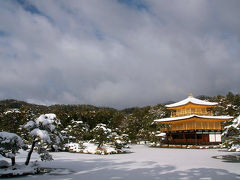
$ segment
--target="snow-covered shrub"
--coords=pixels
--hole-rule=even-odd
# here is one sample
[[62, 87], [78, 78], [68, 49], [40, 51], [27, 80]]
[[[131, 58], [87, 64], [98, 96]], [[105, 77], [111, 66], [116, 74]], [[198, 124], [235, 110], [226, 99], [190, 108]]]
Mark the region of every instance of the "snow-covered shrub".
[[238, 117], [234, 119], [230, 125], [227, 126], [226, 125], [222, 134], [224, 142], [224, 145], [228, 147], [229, 149], [229, 151], [240, 151], [240, 116], [238, 116]]
[[96, 127], [91, 130], [93, 131], [91, 131], [93, 136], [96, 143], [98, 143], [98, 147], [99, 149], [102, 145], [110, 140], [111, 129], [107, 128], [106, 125], [107, 124], [100, 124], [102, 123], [98, 124], [97, 125]]
[[70, 152], [80, 152], [81, 146], [79, 143], [74, 143], [70, 142], [70, 143], [65, 144], [65, 148]]
[[115, 148], [120, 150], [121, 149], [125, 147], [127, 147], [128, 141], [129, 141], [128, 136], [127, 134], [120, 134], [120, 132], [112, 132], [110, 136], [111, 138], [111, 142], [114, 146]]
[[24, 127], [29, 133], [32, 138], [32, 143], [31, 148], [28, 154], [25, 164], [28, 165], [31, 157], [31, 155], [35, 146], [38, 147], [38, 153], [40, 154], [41, 160], [52, 160], [52, 158], [50, 154], [49, 154], [47, 150], [47, 146], [49, 146], [53, 147], [53, 145], [57, 145], [61, 142], [62, 138], [63, 138], [61, 134], [58, 130], [58, 126], [60, 126], [61, 125], [60, 120], [57, 119], [55, 114], [44, 114], [39, 117], [34, 120], [35, 121], [30, 121], [25, 124]]
[[19, 150], [20, 149], [25, 148], [26, 146], [23, 142], [21, 138], [17, 134], [13, 133], [5, 132], [0, 132], [0, 153], [3, 157], [8, 158], [10, 158], [12, 162], [12, 166], [16, 165], [15, 164], [15, 157]]
[[119, 136], [116, 132], [112, 132], [111, 135], [112, 139], [112, 143], [113, 143], [116, 149], [122, 149], [124, 146], [121, 136]]
[[159, 146], [163, 143], [161, 142], [166, 139], [166, 133], [164, 133], [160, 131], [155, 131], [157, 132], [151, 132], [151, 138], [148, 144], [148, 146], [155, 147]]
[[122, 149], [122, 148], [127, 146], [128, 140], [128, 135], [126, 134], [121, 134], [119, 129], [114, 129], [114, 132], [110, 129], [104, 124], [99, 124], [94, 128], [92, 129], [91, 134], [93, 138], [89, 141], [88, 142], [80, 141], [77, 143], [71, 143], [71, 142], [65, 145], [66, 149], [67, 149], [71, 152], [85, 153], [90, 154], [97, 154], [101, 155], [108, 154], [125, 153], [126, 151]]
[[98, 151], [98, 146], [97, 145], [93, 143], [92, 143], [87, 142], [83, 143], [83, 152], [82, 150], [83, 153], [92, 154], [96, 154], [101, 151], [99, 149]]
[[88, 130], [89, 129], [86, 123], [83, 123], [83, 121], [79, 121], [71, 120], [70, 124], [62, 131], [66, 134], [66, 139], [68, 139], [68, 143], [73, 142], [77, 142], [82, 141], [84, 136]]

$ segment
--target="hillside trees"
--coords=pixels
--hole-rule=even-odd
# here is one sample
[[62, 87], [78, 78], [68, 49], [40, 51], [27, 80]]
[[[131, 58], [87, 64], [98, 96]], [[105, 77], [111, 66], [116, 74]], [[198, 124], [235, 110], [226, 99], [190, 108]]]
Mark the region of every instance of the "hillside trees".
[[1, 123], [0, 130], [3, 131], [13, 132], [17, 133], [20, 125], [23, 124], [25, 118], [24, 115], [25, 115], [24, 112], [23, 112], [18, 109], [11, 109], [6, 111], [1, 114], [0, 123]]
[[157, 131], [158, 129], [157, 125], [153, 123], [153, 120], [163, 118], [169, 115], [169, 113], [163, 105], [152, 106], [148, 106], [144, 108], [135, 108], [135, 110], [130, 114], [126, 116], [124, 121], [125, 127], [125, 132], [129, 135], [129, 139], [133, 141], [148, 141], [152, 139], [152, 136], [153, 132]]
[[19, 109], [16, 108], [12, 109], [5, 109], [3, 113], [0, 114], [0, 122], [1, 126], [0, 127], [0, 131], [3, 131], [15, 133], [21, 135], [22, 135], [23, 132], [22, 125], [31, 119], [36, 118], [38, 114], [35, 114], [33, 110], [30, 108], [26, 106], [23, 106]]
[[228, 115], [236, 117], [240, 115], [240, 94], [234, 94], [231, 92], [229, 92], [226, 96], [218, 95], [219, 96], [209, 97], [207, 100], [218, 103], [218, 106], [214, 108], [214, 114], [217, 115]]

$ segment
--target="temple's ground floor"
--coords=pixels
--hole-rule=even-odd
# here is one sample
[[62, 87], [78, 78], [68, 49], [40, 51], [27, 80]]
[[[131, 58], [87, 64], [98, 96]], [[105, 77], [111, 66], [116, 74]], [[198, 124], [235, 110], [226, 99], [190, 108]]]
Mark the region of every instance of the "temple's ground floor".
[[221, 143], [222, 142], [221, 137], [221, 133], [220, 131], [212, 130], [193, 130], [191, 131], [172, 131], [166, 132], [166, 137], [163, 142], [165, 144], [188, 145], [217, 145]]

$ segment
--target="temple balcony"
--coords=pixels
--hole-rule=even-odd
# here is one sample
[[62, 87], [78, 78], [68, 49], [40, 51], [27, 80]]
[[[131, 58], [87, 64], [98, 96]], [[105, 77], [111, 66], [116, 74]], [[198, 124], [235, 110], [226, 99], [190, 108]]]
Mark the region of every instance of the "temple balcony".
[[197, 115], [212, 116], [213, 116], [213, 111], [181, 111], [179, 112], [171, 112], [171, 117], [173, 117], [186, 116], [196, 114]]

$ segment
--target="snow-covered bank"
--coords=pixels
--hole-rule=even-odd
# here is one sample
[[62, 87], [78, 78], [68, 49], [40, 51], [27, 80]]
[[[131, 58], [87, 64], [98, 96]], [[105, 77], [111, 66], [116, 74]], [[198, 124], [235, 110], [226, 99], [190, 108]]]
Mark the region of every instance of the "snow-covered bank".
[[[28, 180], [32, 179], [39, 180], [43, 178], [48, 179], [66, 179], [73, 180], [77, 179], [98, 180], [131, 179], [129, 180], [162, 179], [188, 179], [192, 180], [199, 179], [240, 179], [240, 169], [239, 167], [240, 163], [226, 163], [219, 159], [212, 158], [213, 156], [228, 155], [236, 154], [236, 152], [227, 152], [222, 150], [212, 149], [206, 149], [202, 150], [194, 149], [174, 149], [154, 148], [150, 148], [144, 145], [135, 145], [130, 147], [133, 153], [127, 154], [121, 154], [101, 156], [97, 155], [61, 152], [56, 153], [52, 153], [55, 160], [50, 162], [40, 162], [41, 166], [52, 168], [67, 168], [73, 170], [72, 174], [57, 176], [47, 174], [43, 175], [27, 176], [21, 178]], [[20, 157], [25, 157], [25, 155], [19, 154], [17, 164], [20, 161], [24, 162], [25, 159]], [[36, 154], [32, 155], [35, 160]]]
[[118, 149], [112, 145], [105, 144], [100, 147], [99, 149], [97, 144], [85, 142], [85, 143], [80, 144], [78, 143], [69, 143], [64, 146], [71, 152], [81, 153], [90, 154], [106, 155], [113, 154], [117, 154], [130, 153], [130, 151], [124, 148]]

